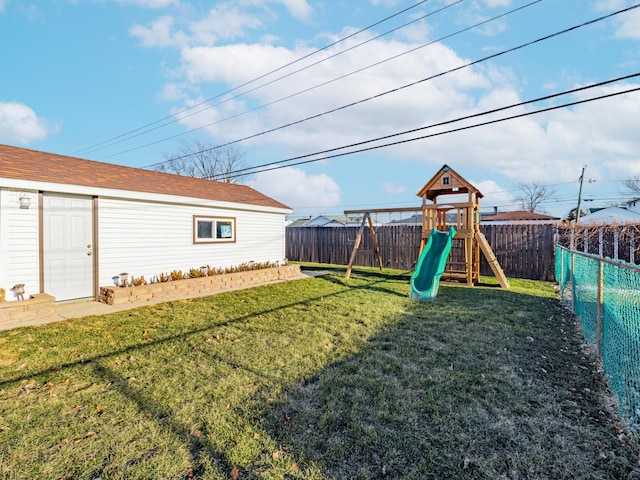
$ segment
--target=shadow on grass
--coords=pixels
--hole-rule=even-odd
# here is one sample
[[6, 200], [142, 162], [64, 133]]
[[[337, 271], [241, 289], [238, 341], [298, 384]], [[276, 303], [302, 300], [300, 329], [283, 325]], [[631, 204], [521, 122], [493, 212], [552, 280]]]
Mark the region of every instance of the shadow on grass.
[[[36, 378], [44, 384], [54, 375], [61, 378], [74, 368], [87, 369], [89, 377], [115, 390], [187, 450], [191, 467], [187, 478], [224, 478], [238, 465], [237, 452], [210, 437], [205, 427], [200, 435], [190, 435], [194, 422], [215, 427], [208, 410], [226, 407], [239, 449], [254, 441], [262, 453], [241, 465], [241, 478], [616, 478], [628, 472], [629, 451], [620, 449], [613, 429], [602, 412], [599, 395], [604, 387], [593, 373], [597, 368], [575, 340], [572, 321], [562, 314], [556, 299], [493, 289], [442, 287], [437, 302], [423, 303], [407, 300], [408, 276], [387, 276], [366, 271], [345, 282], [340, 273], [307, 281], [328, 285], [321, 295], [292, 294], [242, 314], [160, 338], [94, 354], [82, 360], [53, 365], [1, 382], [2, 389]], [[196, 412], [177, 415], [173, 402], [154, 393], [152, 385], [132, 386], [127, 375], [136, 366], [114, 367], [113, 360], [130, 356], [159, 356], [168, 351], [168, 365], [182, 368], [177, 371], [196, 376], [199, 362], [213, 367], [200, 379], [182, 387], [180, 374], [171, 378], [177, 385], [166, 386], [168, 394], [183, 388], [196, 398]], [[281, 344], [308, 347], [308, 355], [320, 357], [315, 364], [301, 354], [292, 360], [269, 343], [252, 345], [252, 349], [267, 348], [264, 352], [213, 349], [216, 333], [226, 328], [242, 329], [251, 338], [259, 336], [260, 323], [252, 320], [270, 316], [283, 319], [285, 313], [297, 321], [283, 322], [283, 335], [302, 324], [300, 333]], [[302, 326], [313, 313], [319, 318], [352, 316], [337, 325], [322, 326], [331, 330], [312, 345]], [[244, 391], [225, 398], [215, 384], [235, 375], [242, 375]], [[399, 312], [384, 318], [365, 319], [368, 304], [378, 307], [392, 304]], [[354, 328], [369, 319], [376, 324], [354, 332], [352, 345], [340, 345], [340, 329]], [[335, 307], [331, 301], [349, 294], [349, 305]], [[260, 356], [271, 356], [282, 364], [264, 365]], [[268, 300], [255, 295], [256, 305]], [[193, 305], [205, 304], [208, 300], [196, 300]], [[283, 447], [273, 453], [271, 444]], [[156, 372], [147, 372], [152, 380]]]
[[328, 366], [315, 379], [292, 387], [285, 399], [266, 413], [266, 428], [301, 464], [314, 466], [329, 478], [359, 479], [384, 478], [420, 479], [429, 478], [539, 478], [562, 479], [587, 478], [626, 478], [634, 466], [634, 451], [618, 442], [614, 419], [606, 411], [602, 400], [607, 388], [593, 358], [581, 350], [572, 319], [562, 312], [556, 300], [501, 290], [445, 288], [435, 303], [410, 302], [404, 315], [391, 322], [392, 326], [376, 334], [359, 353]]
[[[28, 371], [18, 376], [0, 381], [0, 389], [16, 387], [21, 383], [37, 379], [40, 383], [28, 388], [40, 388], [36, 385], [54, 385], [58, 378], [63, 378], [73, 370], [82, 369], [87, 372], [82, 376], [91, 378], [93, 382], [108, 385], [110, 389], [115, 390], [140, 412], [146, 412], [150, 421], [156, 422], [161, 430], [181, 444], [188, 453], [190, 467], [187, 478], [200, 478], [214, 473], [209, 470], [214, 467], [218, 476], [227, 476], [234, 466], [229, 457], [229, 453], [213, 444], [204, 431], [197, 435], [191, 434], [193, 428], [190, 422], [181, 421], [174, 414], [169, 404], [153, 398], [145, 391], [130, 384], [130, 378], [127, 370], [112, 368], [109, 364], [118, 358], [145, 357], [155, 350], [169, 349], [172, 345], [185, 343], [196, 337], [213, 333], [221, 328], [244, 324], [251, 318], [267, 316], [299, 305], [311, 305], [318, 301], [350, 293], [354, 290], [378, 289], [375, 284], [382, 280], [366, 280], [358, 285], [344, 285], [339, 281], [335, 283], [341, 290], [318, 297], [308, 296], [289, 303], [281, 303], [273, 307], [255, 311], [198, 328], [192, 328], [186, 331], [153, 340], [145, 339], [125, 347], [96, 354], [64, 363], [57, 362], [44, 366], [39, 370]], [[224, 365], [227, 372], [241, 371], [268, 384], [276, 384], [278, 379], [265, 370], [238, 359], [234, 361], [212, 352], [207, 352], [207, 362]], [[24, 333], [63, 328], [60, 325], [23, 328]], [[92, 478], [108, 474], [100, 466], [91, 471]], [[379, 290], [387, 294], [397, 295], [397, 291], [381, 288]], [[155, 311], [157, 307], [148, 307], [140, 310]], [[91, 322], [90, 316], [83, 322]], [[124, 314], [113, 314], [114, 318]]]

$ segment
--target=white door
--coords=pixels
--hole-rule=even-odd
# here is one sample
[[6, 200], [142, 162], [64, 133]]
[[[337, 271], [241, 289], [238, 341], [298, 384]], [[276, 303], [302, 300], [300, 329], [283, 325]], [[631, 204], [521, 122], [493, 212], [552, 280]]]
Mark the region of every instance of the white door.
[[53, 296], [58, 301], [94, 297], [93, 252], [93, 229], [92, 198], [79, 197], [44, 194], [43, 217], [44, 292]]

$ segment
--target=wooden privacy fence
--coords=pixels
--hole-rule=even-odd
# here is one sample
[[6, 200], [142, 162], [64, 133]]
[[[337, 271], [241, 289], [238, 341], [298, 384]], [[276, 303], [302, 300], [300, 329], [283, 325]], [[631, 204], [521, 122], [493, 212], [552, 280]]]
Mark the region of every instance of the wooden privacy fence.
[[[554, 224], [513, 224], [511, 225], [481, 225], [481, 231], [486, 237], [507, 277], [554, 281], [554, 240], [557, 228]], [[286, 229], [286, 255], [289, 260], [296, 261], [347, 265], [357, 232], [359, 227], [291, 227]], [[418, 257], [421, 238], [421, 227], [412, 225], [385, 225], [376, 227], [376, 237], [385, 267], [406, 270], [413, 269]], [[361, 266], [377, 266], [370, 237], [366, 231], [354, 264]], [[483, 256], [480, 269], [482, 275], [492, 275], [492, 271]]]

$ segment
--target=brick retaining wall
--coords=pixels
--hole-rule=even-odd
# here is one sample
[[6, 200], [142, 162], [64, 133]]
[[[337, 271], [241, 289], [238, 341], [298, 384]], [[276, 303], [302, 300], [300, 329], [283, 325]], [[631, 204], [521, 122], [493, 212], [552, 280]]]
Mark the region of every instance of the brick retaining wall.
[[291, 264], [277, 267], [188, 279], [157, 283], [132, 287], [120, 287], [112, 286], [100, 288], [100, 294], [98, 301], [111, 305], [119, 305], [144, 301], [170, 299], [199, 295], [212, 294], [227, 290], [248, 287], [296, 277], [300, 275], [300, 265]]
[[41, 293], [30, 295], [29, 300], [23, 300], [7, 302], [0, 302], [0, 324], [12, 324], [25, 322], [25, 323], [44, 318], [55, 317], [57, 314], [55, 306], [55, 298], [47, 294]]

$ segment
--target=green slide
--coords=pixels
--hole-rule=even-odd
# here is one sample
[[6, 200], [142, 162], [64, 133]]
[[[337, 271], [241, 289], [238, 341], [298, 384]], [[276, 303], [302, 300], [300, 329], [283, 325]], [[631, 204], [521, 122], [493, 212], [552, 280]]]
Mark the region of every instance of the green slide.
[[426, 245], [422, 252], [410, 281], [410, 298], [425, 301], [432, 301], [436, 299], [440, 278], [444, 271], [448, 255], [451, 249], [452, 240], [456, 233], [454, 228], [450, 227], [449, 232], [443, 232], [433, 229]]

